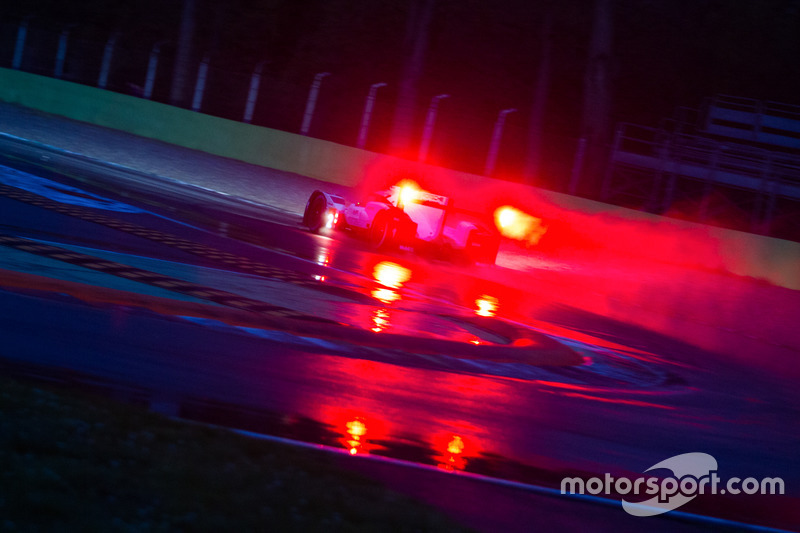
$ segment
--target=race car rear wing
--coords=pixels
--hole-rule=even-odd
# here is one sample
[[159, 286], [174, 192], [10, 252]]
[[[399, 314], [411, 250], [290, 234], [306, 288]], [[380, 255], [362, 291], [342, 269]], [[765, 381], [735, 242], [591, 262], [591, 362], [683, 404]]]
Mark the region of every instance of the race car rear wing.
[[[422, 190], [415, 190], [411, 203], [430, 206], [429, 207], [447, 208], [450, 203], [450, 199], [444, 196], [438, 195]], [[389, 200], [395, 205], [397, 205], [397, 200], [402, 191], [402, 187], [396, 185], [389, 187], [390, 195]]]
[[443, 207], [447, 207], [451, 200], [447, 197], [438, 195], [425, 191], [421, 191], [418, 196], [416, 202], [426, 204], [435, 204], [440, 205]]

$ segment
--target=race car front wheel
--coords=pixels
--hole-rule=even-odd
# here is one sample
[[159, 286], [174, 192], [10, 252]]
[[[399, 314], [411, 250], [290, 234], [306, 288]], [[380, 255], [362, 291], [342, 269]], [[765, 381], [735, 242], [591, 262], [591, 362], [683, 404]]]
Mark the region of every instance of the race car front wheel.
[[324, 219], [327, 208], [327, 203], [325, 197], [319, 194], [313, 201], [309, 207], [307, 215], [307, 223], [310, 231], [317, 233], [326, 224]]

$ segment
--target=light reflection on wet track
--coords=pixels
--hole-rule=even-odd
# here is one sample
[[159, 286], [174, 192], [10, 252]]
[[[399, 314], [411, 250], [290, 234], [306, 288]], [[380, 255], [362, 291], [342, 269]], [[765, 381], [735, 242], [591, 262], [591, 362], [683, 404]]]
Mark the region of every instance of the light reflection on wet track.
[[[248, 285], [249, 297], [284, 298], [279, 304], [325, 309], [335, 318], [381, 337], [396, 332], [452, 340], [469, 347], [488, 345], [513, 346], [518, 340], [507, 334], [507, 327], [522, 327], [581, 354], [584, 363], [573, 367], [540, 367], [513, 360], [467, 357], [461, 352], [411, 351], [393, 346], [376, 346], [227, 323], [204, 317], [165, 317], [138, 309], [68, 303], [125, 317], [96, 333], [107, 344], [136, 347], [136, 332], [149, 331], [142, 323], [158, 324], [164, 335], [152, 353], [124, 352], [119, 361], [59, 358], [58, 365], [86, 365], [65, 381], [134, 388], [146, 397], [162, 395], [166, 383], [173, 383], [175, 410], [182, 416], [339, 447], [353, 454], [385, 455], [438, 466], [445, 470], [461, 470], [543, 484], [543, 471], [599, 471], [636, 472], [676, 452], [700, 450], [713, 454], [726, 466], [797, 481], [797, 405], [780, 376], [759, 374], [680, 340], [562, 305], [549, 298], [573, 291], [577, 300], [586, 288], [539, 284], [538, 273], [527, 278], [528, 286], [502, 281], [502, 270], [485, 267], [466, 269], [401, 252], [390, 256], [372, 254], [349, 236], [319, 237], [279, 225], [270, 229], [287, 234], [273, 246], [280, 254], [158, 221], [159, 227], [254, 261], [303, 275], [314, 287], [304, 284], [301, 297], [291, 282], [270, 282], [269, 287]], [[12, 209], [23, 211], [17, 220], [37, 220], [47, 228], [58, 227], [64, 216], [29, 217], [34, 208], [6, 203], [3, 212], [9, 226]], [[68, 339], [74, 356], [90, 341], [76, 334]], [[119, 215], [144, 226], [155, 224], [146, 213]], [[64, 234], [65, 241], [91, 230], [68, 218], [73, 235]], [[108, 247], [142, 246], [123, 234]], [[203, 356], [175, 353], [181, 339]], [[154, 258], [166, 253], [167, 244], [146, 248]], [[253, 348], [252, 353], [236, 353], [230, 346]], [[192, 339], [194, 328], [202, 331], [202, 340]], [[115, 372], [128, 365], [130, 371], [122, 376]], [[18, 372], [31, 374], [17, 361]], [[203, 278], [210, 284], [223, 278]], [[94, 375], [82, 380], [80, 372]]]

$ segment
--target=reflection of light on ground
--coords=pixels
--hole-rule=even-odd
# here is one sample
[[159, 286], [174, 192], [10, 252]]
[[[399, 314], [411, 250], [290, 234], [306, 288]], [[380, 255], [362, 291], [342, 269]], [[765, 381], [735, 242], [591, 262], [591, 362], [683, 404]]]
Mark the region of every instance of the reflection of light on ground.
[[355, 455], [364, 448], [366, 441], [365, 436], [367, 432], [366, 424], [360, 418], [346, 422], [346, 428], [348, 437], [346, 441], [350, 455]]
[[385, 448], [379, 443], [387, 440], [389, 432], [383, 411], [360, 408], [361, 402], [357, 402], [359, 407], [349, 407], [341, 405], [329, 405], [325, 406], [317, 404], [318, 412], [322, 416], [320, 420], [334, 428], [338, 434], [337, 442], [351, 455], [366, 455]]
[[375, 266], [373, 273], [374, 278], [382, 285], [388, 288], [396, 289], [400, 287], [411, 278], [411, 271], [401, 265], [387, 261], [383, 261]]
[[491, 317], [495, 316], [499, 303], [497, 299], [491, 296], [483, 295], [475, 300], [476, 309], [475, 314], [479, 316], [487, 317]]
[[400, 299], [400, 295], [395, 291], [391, 289], [384, 288], [380, 288], [372, 291], [371, 295], [376, 299], [386, 304], [389, 304]]
[[385, 309], [375, 309], [372, 315], [372, 321], [374, 325], [371, 329], [372, 331], [377, 333], [382, 331], [390, 326], [390, 317], [388, 311]]
[[448, 445], [447, 451], [451, 454], [460, 454], [463, 452], [464, 446], [462, 438], [459, 436], [454, 436]]
[[399, 289], [407, 281], [411, 278], [411, 271], [399, 264], [387, 261], [379, 262], [374, 268], [373, 273], [374, 278], [383, 286], [372, 291], [372, 296], [376, 299], [385, 304], [390, 304], [400, 299], [400, 294], [395, 289]]
[[[326, 249], [323, 249], [318, 252], [316, 263], [322, 266], [328, 266], [330, 262], [331, 254], [330, 250]], [[322, 282], [326, 281], [327, 277], [323, 275], [314, 275], [314, 279], [318, 281]]]
[[[292, 409], [335, 429], [335, 441], [346, 453], [355, 455], [374, 454], [387, 455], [387, 450], [405, 454], [410, 442], [425, 449], [426, 463], [436, 465], [451, 465], [453, 470], [470, 466], [488, 450], [505, 453], [511, 438], [500, 422], [492, 418], [487, 424], [447, 415], [462, 410], [469, 413], [485, 412], [488, 406], [502, 407], [519, 394], [513, 383], [484, 377], [425, 370], [375, 361], [321, 355], [310, 358], [301, 358], [299, 363], [309, 376], [336, 383], [334, 390], [322, 389], [294, 397]], [[414, 448], [412, 460], [419, 460], [419, 449]], [[537, 405], [530, 405], [530, 413], [538, 410]]]
[[464, 470], [466, 466], [467, 462], [464, 456], [465, 445], [464, 440], [460, 435], [452, 435], [446, 442], [445, 447], [436, 458], [437, 459], [439, 468], [450, 471], [457, 470]]

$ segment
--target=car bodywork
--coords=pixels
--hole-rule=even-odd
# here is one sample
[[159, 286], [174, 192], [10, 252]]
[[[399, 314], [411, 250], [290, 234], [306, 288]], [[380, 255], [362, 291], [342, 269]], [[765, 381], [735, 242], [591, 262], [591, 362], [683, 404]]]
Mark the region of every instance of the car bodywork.
[[450, 198], [407, 186], [393, 186], [386, 190], [370, 194], [363, 202], [349, 202], [341, 196], [317, 190], [309, 198], [304, 213], [303, 224], [316, 233], [338, 229], [349, 230], [365, 238], [375, 249], [382, 250], [399, 247], [407, 247], [447, 258], [494, 264], [501, 237], [493, 224], [481, 220], [476, 214], [454, 209]]

